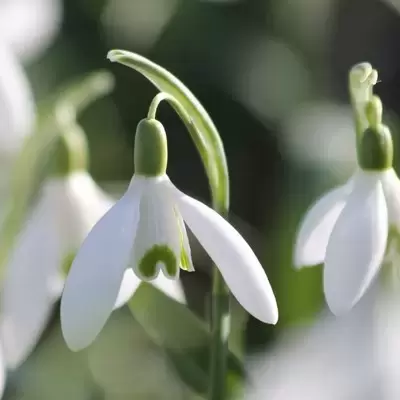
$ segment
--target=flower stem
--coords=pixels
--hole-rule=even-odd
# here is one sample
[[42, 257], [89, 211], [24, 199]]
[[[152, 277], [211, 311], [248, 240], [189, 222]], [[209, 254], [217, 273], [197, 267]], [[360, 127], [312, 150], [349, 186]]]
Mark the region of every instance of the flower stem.
[[228, 346], [228, 340], [230, 328], [229, 301], [229, 291], [217, 267], [214, 265], [213, 274], [212, 303], [211, 328], [211, 352], [210, 375], [209, 400], [224, 400], [226, 393], [226, 358]]

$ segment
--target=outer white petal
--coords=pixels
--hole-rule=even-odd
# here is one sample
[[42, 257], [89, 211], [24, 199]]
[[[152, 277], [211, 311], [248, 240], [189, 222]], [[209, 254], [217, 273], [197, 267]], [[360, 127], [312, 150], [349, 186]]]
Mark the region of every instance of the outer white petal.
[[65, 242], [69, 253], [76, 252], [93, 227], [98, 221], [116, 202], [105, 194], [97, 185], [89, 174], [85, 171], [77, 171], [65, 178], [52, 179], [47, 183], [48, 189], [57, 194], [57, 203], [60, 211], [59, 216], [59, 223], [64, 242]]
[[60, 0], [2, 0], [0, 3], [0, 35], [4, 40], [18, 56], [24, 60], [28, 60], [38, 56], [50, 45], [59, 29], [61, 24], [62, 10], [62, 4]]
[[142, 189], [141, 180], [134, 177], [128, 190], [122, 198], [100, 219], [82, 245], [73, 263], [69, 274], [67, 278], [61, 302], [61, 321], [64, 338], [71, 349], [77, 351], [89, 345], [95, 338], [106, 322], [116, 302], [125, 271], [128, 265], [139, 219], [139, 208]]
[[[144, 280], [152, 280], [157, 277], [160, 268], [165, 275], [171, 279], [176, 279], [179, 275], [179, 266], [181, 251], [181, 234], [179, 228], [179, 222], [174, 209], [174, 204], [169, 194], [169, 189], [164, 186], [170, 182], [166, 176], [162, 177], [148, 179], [146, 186], [143, 191], [140, 207], [140, 219], [133, 251], [133, 263], [131, 266], [137, 275]], [[167, 246], [174, 254], [177, 261], [177, 265], [176, 274], [170, 276], [164, 263], [160, 262], [153, 277], [143, 277], [139, 270], [138, 266], [145, 254], [155, 246]]]
[[329, 238], [333, 228], [345, 204], [348, 195], [351, 191], [352, 185], [352, 179], [346, 185], [333, 189], [319, 199], [307, 212], [301, 224], [299, 231], [297, 235], [294, 253], [294, 266], [299, 269], [305, 266], [312, 266], [323, 263]]
[[34, 121], [34, 107], [33, 98], [28, 80], [22, 68], [9, 50], [0, 43], [0, 142], [0, 149], [2, 156], [2, 160], [6, 156], [12, 156], [19, 150], [26, 135], [30, 133], [32, 129]]
[[384, 257], [388, 233], [388, 214], [379, 173], [371, 173], [359, 172], [354, 181], [353, 191], [349, 196], [345, 206], [339, 217], [330, 237], [326, 253], [324, 276], [324, 290], [328, 305], [334, 314], [338, 315], [349, 311], [359, 300], [370, 285], [377, 272]]
[[393, 226], [397, 231], [400, 235], [400, 181], [393, 169], [389, 169], [382, 174], [381, 180], [384, 193], [387, 205], [388, 211], [389, 225]]
[[252, 250], [240, 234], [223, 218], [211, 208], [173, 188], [172, 192], [184, 220], [194, 234], [220, 270], [226, 282], [233, 294], [244, 308], [255, 317], [264, 322], [276, 324], [278, 317], [278, 311], [276, 301], [266, 274]]
[[[114, 308], [119, 308], [126, 304], [134, 294], [141, 282], [131, 268], [125, 271], [123, 280], [117, 299], [116, 303]], [[179, 280], [174, 280], [166, 278], [163, 274], [159, 274], [157, 278], [151, 281], [150, 283], [167, 295], [173, 299], [181, 303], [185, 303], [185, 298], [182, 286]]]
[[4, 354], [7, 365], [13, 368], [19, 365], [28, 355], [36, 343], [45, 326], [53, 305], [62, 293], [63, 281], [59, 271], [62, 257], [62, 245], [56, 221], [58, 210], [51, 193], [46, 190], [43, 190], [38, 202], [20, 235], [7, 266], [1, 294], [0, 331], [2, 341], [4, 345]]
[[114, 307], [114, 309], [120, 308], [126, 304], [134, 294], [141, 282], [141, 281], [136, 275], [131, 268], [130, 268], [125, 271], [123, 278], [117, 298]]

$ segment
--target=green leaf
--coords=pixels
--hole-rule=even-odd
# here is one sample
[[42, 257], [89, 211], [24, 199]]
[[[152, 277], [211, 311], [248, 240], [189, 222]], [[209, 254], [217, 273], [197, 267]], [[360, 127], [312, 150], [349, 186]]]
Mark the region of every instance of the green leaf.
[[13, 167], [12, 174], [10, 192], [7, 200], [5, 217], [0, 232], [0, 272], [2, 273], [9, 254], [13, 247], [16, 238], [26, 218], [29, 206], [42, 182], [46, 164], [53, 150], [56, 139], [60, 133], [60, 114], [73, 113], [73, 117], [85, 108], [92, 102], [110, 92], [113, 87], [113, 76], [105, 71], [96, 71], [71, 82], [63, 87], [52, 97], [39, 106], [35, 131], [26, 138], [24, 145]]
[[[214, 205], [217, 210], [223, 214], [225, 214], [229, 206], [229, 182], [227, 164], [223, 146], [220, 136], [211, 118], [199, 101], [187, 87], [177, 78], [164, 68], [137, 54], [121, 50], [113, 50], [108, 53], [108, 58], [114, 62], [118, 62], [134, 69], [142, 74], [161, 91], [167, 93], [178, 101], [171, 103], [188, 129], [201, 156], [210, 184]], [[181, 107], [176, 104], [180, 103]]]
[[[208, 373], [210, 364], [209, 355], [209, 349], [211, 337], [204, 322], [197, 317], [184, 305], [175, 301], [148, 283], [143, 282], [139, 287], [129, 302], [129, 307], [134, 317], [145, 330], [154, 343], [162, 347], [181, 378], [186, 384], [199, 394], [206, 395], [208, 391], [209, 381]], [[227, 380], [231, 393], [239, 386], [244, 376], [242, 364], [233, 353], [229, 352], [228, 357]]]

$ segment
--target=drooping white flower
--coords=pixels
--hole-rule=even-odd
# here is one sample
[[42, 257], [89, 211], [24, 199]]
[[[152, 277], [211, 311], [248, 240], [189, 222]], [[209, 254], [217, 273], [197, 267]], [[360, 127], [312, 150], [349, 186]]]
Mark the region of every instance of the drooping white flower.
[[246, 310], [260, 320], [269, 323], [276, 323], [278, 316], [276, 301], [266, 275], [255, 255], [243, 238], [226, 220], [213, 210], [200, 202], [184, 194], [173, 185], [166, 174], [167, 155], [165, 130], [157, 120], [149, 119], [140, 121], [135, 140], [135, 173], [125, 194], [95, 226], [78, 252], [67, 278], [61, 302], [61, 323], [66, 342], [72, 350], [82, 349], [92, 342], [105, 324], [115, 304], [124, 274], [132, 270], [140, 279], [151, 281], [161, 273], [171, 280], [178, 279], [179, 267], [191, 271], [193, 268], [185, 222], [220, 270], [231, 291]]
[[317, 201], [307, 213], [303, 221], [298, 234], [295, 247], [294, 262], [297, 268], [309, 265], [324, 263], [324, 291], [329, 306], [335, 314], [342, 314], [352, 308], [359, 300], [371, 284], [377, 274], [384, 259], [389, 235], [389, 227], [400, 233], [400, 182], [392, 167], [392, 145], [390, 132], [381, 122], [381, 105], [378, 98], [374, 98], [368, 103], [370, 108], [369, 119], [370, 126], [363, 135], [359, 144], [359, 168], [348, 183], [331, 191]]
[[[54, 157], [52, 176], [46, 180], [42, 187], [35, 205], [19, 236], [6, 268], [5, 278], [0, 296], [0, 338], [4, 345], [5, 359], [8, 366], [12, 368], [16, 367], [28, 356], [46, 325], [54, 304], [59, 298], [62, 292], [66, 271], [69, 267], [73, 257], [94, 225], [112, 206], [115, 202], [100, 189], [86, 170], [86, 144], [84, 134], [77, 125], [62, 135]], [[141, 282], [131, 271], [126, 271], [114, 307], [120, 307], [128, 301]], [[158, 278], [153, 285], [179, 301], [184, 301], [182, 289], [176, 282], [169, 284]]]
[[0, 151], [2, 164], [15, 154], [20, 148], [24, 138], [32, 131], [34, 120], [34, 104], [30, 86], [24, 71], [10, 50], [0, 41]]
[[8, 365], [14, 367], [22, 362], [36, 343], [46, 324], [54, 304], [61, 294], [64, 281], [63, 267], [77, 250], [92, 227], [114, 203], [97, 186], [87, 172], [77, 171], [65, 177], [50, 178], [43, 186], [37, 201], [19, 237], [8, 263], [0, 301], [0, 336], [3, 340], [5, 356]]

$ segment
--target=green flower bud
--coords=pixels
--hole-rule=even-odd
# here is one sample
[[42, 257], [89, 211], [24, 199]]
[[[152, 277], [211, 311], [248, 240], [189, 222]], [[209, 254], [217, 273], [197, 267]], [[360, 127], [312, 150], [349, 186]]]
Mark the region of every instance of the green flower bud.
[[381, 123], [382, 119], [382, 104], [380, 100], [377, 96], [373, 96], [366, 106], [365, 110], [369, 125], [362, 135], [358, 148], [358, 158], [360, 167], [365, 170], [384, 170], [392, 167], [393, 159], [393, 146], [392, 137], [389, 128]]
[[54, 152], [51, 163], [51, 171], [54, 176], [66, 176], [75, 171], [86, 170], [88, 162], [88, 146], [86, 136], [81, 127], [74, 123], [69, 126], [62, 134], [57, 137]]
[[158, 121], [154, 119], [144, 119], [139, 122], [136, 132], [134, 150], [134, 156], [135, 174], [151, 177], [163, 175], [166, 173], [168, 155], [167, 140], [165, 131], [163, 125]]

